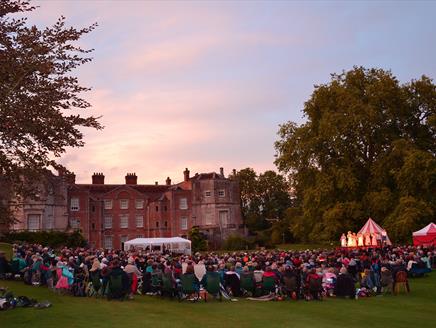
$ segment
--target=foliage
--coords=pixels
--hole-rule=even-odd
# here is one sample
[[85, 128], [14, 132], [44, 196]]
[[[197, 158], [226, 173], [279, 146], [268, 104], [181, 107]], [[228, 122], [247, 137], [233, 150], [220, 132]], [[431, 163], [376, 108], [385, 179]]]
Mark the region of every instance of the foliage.
[[[241, 192], [241, 208], [244, 222], [248, 229], [253, 234], [267, 230], [270, 232], [271, 227], [274, 226], [276, 231], [280, 230], [280, 227], [287, 231], [287, 224], [283, 222], [285, 215], [285, 211], [291, 206], [291, 201], [288, 184], [284, 177], [273, 171], [266, 171], [258, 175], [252, 168], [245, 168], [230, 177], [238, 180]], [[282, 237], [282, 232], [278, 232]], [[290, 235], [285, 232], [286, 236]], [[270, 239], [271, 235], [267, 238]]]
[[207, 242], [205, 237], [201, 232], [198, 226], [193, 226], [195, 227], [192, 227], [188, 234], [188, 238], [191, 242], [191, 248], [192, 252], [206, 251], [208, 247]]
[[7, 233], [2, 237], [2, 241], [11, 243], [18, 242], [25, 242], [33, 244], [37, 244], [46, 245], [56, 248], [61, 246], [74, 247], [82, 247], [86, 246], [87, 242], [79, 231], [75, 231], [71, 233], [56, 231], [49, 231], [29, 232], [31, 231], [15, 232], [12, 231]]
[[436, 209], [436, 93], [436, 87], [431, 79], [424, 76], [405, 84], [400, 84], [390, 71], [355, 67], [350, 71], [332, 75], [330, 83], [317, 86], [304, 107], [304, 113], [307, 119], [306, 123], [299, 125], [291, 121], [279, 126], [279, 140], [274, 144], [277, 152], [275, 162], [281, 172], [288, 175], [295, 198], [293, 208], [286, 212], [294, 239], [303, 241], [337, 240], [341, 232], [359, 229], [369, 216], [390, 230], [397, 241], [409, 239], [412, 231], [428, 223]]
[[[70, 147], [80, 147], [84, 145], [82, 127], [102, 129], [97, 117], [81, 115], [82, 111], [88, 109], [91, 105], [80, 95], [90, 89], [80, 85], [73, 73], [74, 69], [92, 60], [88, 55], [92, 50], [86, 50], [75, 44], [81, 37], [94, 29], [96, 25], [80, 29], [66, 26], [65, 18], [61, 16], [53, 26], [40, 29], [34, 25], [30, 27], [24, 14], [35, 9], [27, 1], [5, 0], [0, 2], [0, 175], [3, 179], [2, 184], [12, 185], [18, 194], [29, 194], [33, 193], [32, 184], [48, 167], [61, 168], [56, 160]], [[6, 212], [3, 216], [3, 220], [8, 217]]]
[[225, 250], [240, 250], [253, 249], [254, 245], [253, 241], [247, 238], [242, 237], [238, 235], [231, 235], [225, 240], [222, 248]]

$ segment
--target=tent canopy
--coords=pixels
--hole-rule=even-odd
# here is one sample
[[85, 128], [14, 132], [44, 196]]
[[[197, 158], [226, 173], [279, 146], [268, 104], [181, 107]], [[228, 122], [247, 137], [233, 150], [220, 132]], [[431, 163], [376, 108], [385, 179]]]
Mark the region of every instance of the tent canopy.
[[387, 234], [386, 230], [379, 226], [375, 221], [370, 218], [369, 218], [363, 227], [362, 227], [358, 233], [361, 234], [365, 234], [369, 233], [372, 234], [376, 233], [382, 236], [386, 236], [386, 242], [387, 246], [392, 244]]
[[436, 245], [436, 224], [432, 223], [430, 223], [425, 227], [417, 231], [412, 234], [413, 238], [413, 242], [414, 246], [421, 245], [427, 246]]
[[436, 224], [432, 223], [429, 224], [423, 228], [415, 232], [413, 232], [413, 236], [420, 236], [429, 234], [433, 233], [436, 234]]
[[176, 253], [191, 254], [191, 241], [180, 237], [172, 237], [170, 238], [136, 238], [128, 241], [124, 243], [124, 250], [128, 250], [132, 247], [146, 249], [144, 248], [150, 247], [151, 250], [154, 247], [158, 246], [161, 252], [164, 248], [171, 251]]

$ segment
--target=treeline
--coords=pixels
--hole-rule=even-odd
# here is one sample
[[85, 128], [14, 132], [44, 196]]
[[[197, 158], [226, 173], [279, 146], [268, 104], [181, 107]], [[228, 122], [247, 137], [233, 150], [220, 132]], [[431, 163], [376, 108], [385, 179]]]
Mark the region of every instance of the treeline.
[[432, 80], [425, 76], [402, 85], [390, 71], [357, 67], [349, 71], [332, 75], [329, 83], [317, 86], [302, 110], [307, 121], [300, 125], [290, 121], [281, 125], [278, 134], [279, 138], [275, 144], [276, 154], [275, 162], [280, 174], [270, 171], [257, 175], [251, 168], [238, 171], [236, 178], [240, 180], [242, 209], [245, 223], [252, 234], [271, 242], [290, 241], [298, 242], [337, 241], [342, 233], [350, 230], [358, 231], [369, 216], [386, 228], [393, 242], [407, 242], [411, 240], [411, 233], [435, 219], [436, 207], [436, 87]]
[[79, 231], [70, 232], [72, 233], [57, 231], [40, 231], [34, 232], [26, 231], [16, 232], [12, 231], [6, 233], [1, 237], [1, 241], [9, 243], [17, 243], [24, 242], [34, 244], [48, 245], [51, 247], [57, 248], [62, 246], [73, 247], [85, 247], [88, 243]]

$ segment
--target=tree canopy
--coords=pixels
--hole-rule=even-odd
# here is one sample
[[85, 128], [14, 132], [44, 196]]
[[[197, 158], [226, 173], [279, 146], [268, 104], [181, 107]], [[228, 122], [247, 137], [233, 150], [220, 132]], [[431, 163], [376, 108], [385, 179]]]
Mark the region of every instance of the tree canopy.
[[58, 160], [68, 147], [80, 147], [84, 145], [82, 127], [102, 129], [97, 117], [83, 115], [83, 111], [91, 106], [81, 95], [90, 89], [80, 85], [77, 77], [73, 74], [75, 69], [91, 60], [89, 54], [92, 50], [83, 49], [76, 44], [80, 38], [94, 29], [95, 25], [80, 29], [66, 26], [65, 18], [61, 16], [53, 26], [42, 29], [28, 25], [25, 13], [36, 9], [26, 1], [6, 0], [0, 2], [0, 173], [3, 183], [13, 184], [15, 190], [28, 186], [33, 177], [39, 175], [48, 167], [60, 168]]
[[366, 69], [362, 67], [355, 67], [350, 71], [332, 75], [329, 83], [316, 86], [309, 100], [305, 103], [303, 112], [307, 121], [300, 125], [290, 121], [281, 125], [278, 134], [280, 139], [275, 143], [276, 153], [276, 164], [281, 172], [288, 175], [295, 198], [295, 205], [287, 214], [294, 237], [309, 240], [337, 240], [341, 232], [359, 229], [367, 218], [371, 217], [383, 225], [396, 241], [404, 241], [410, 238], [412, 231], [421, 227], [433, 219], [436, 209], [436, 87], [431, 79], [425, 76], [401, 85], [392, 72], [379, 69]]
[[258, 174], [251, 168], [245, 168], [230, 177], [239, 181], [241, 193], [241, 209], [244, 222], [250, 233], [255, 234], [265, 235], [265, 239], [274, 243], [280, 243], [285, 236], [286, 240], [289, 234], [287, 226], [284, 222], [285, 212], [291, 205], [291, 200], [289, 190], [289, 186], [285, 178], [281, 175], [273, 171], [268, 171]]

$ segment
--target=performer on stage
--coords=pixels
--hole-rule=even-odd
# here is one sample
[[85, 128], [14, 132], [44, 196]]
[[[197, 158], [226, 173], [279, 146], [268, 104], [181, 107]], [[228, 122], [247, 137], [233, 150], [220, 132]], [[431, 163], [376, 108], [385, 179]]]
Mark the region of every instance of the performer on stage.
[[352, 237], [353, 237], [351, 232], [350, 230], [347, 234], [347, 247], [352, 247]]
[[344, 233], [343, 233], [340, 239], [341, 243], [341, 247], [347, 247], [347, 239]]
[[372, 235], [371, 242], [371, 246], [373, 246], [377, 247], [378, 243], [377, 242], [377, 234], [375, 233], [373, 234]]
[[364, 245], [367, 246], [371, 246], [371, 238], [370, 233], [366, 233], [365, 236]]
[[358, 233], [357, 236], [358, 241], [358, 245], [359, 247], [363, 247], [364, 245], [364, 238], [362, 234], [360, 233]]

